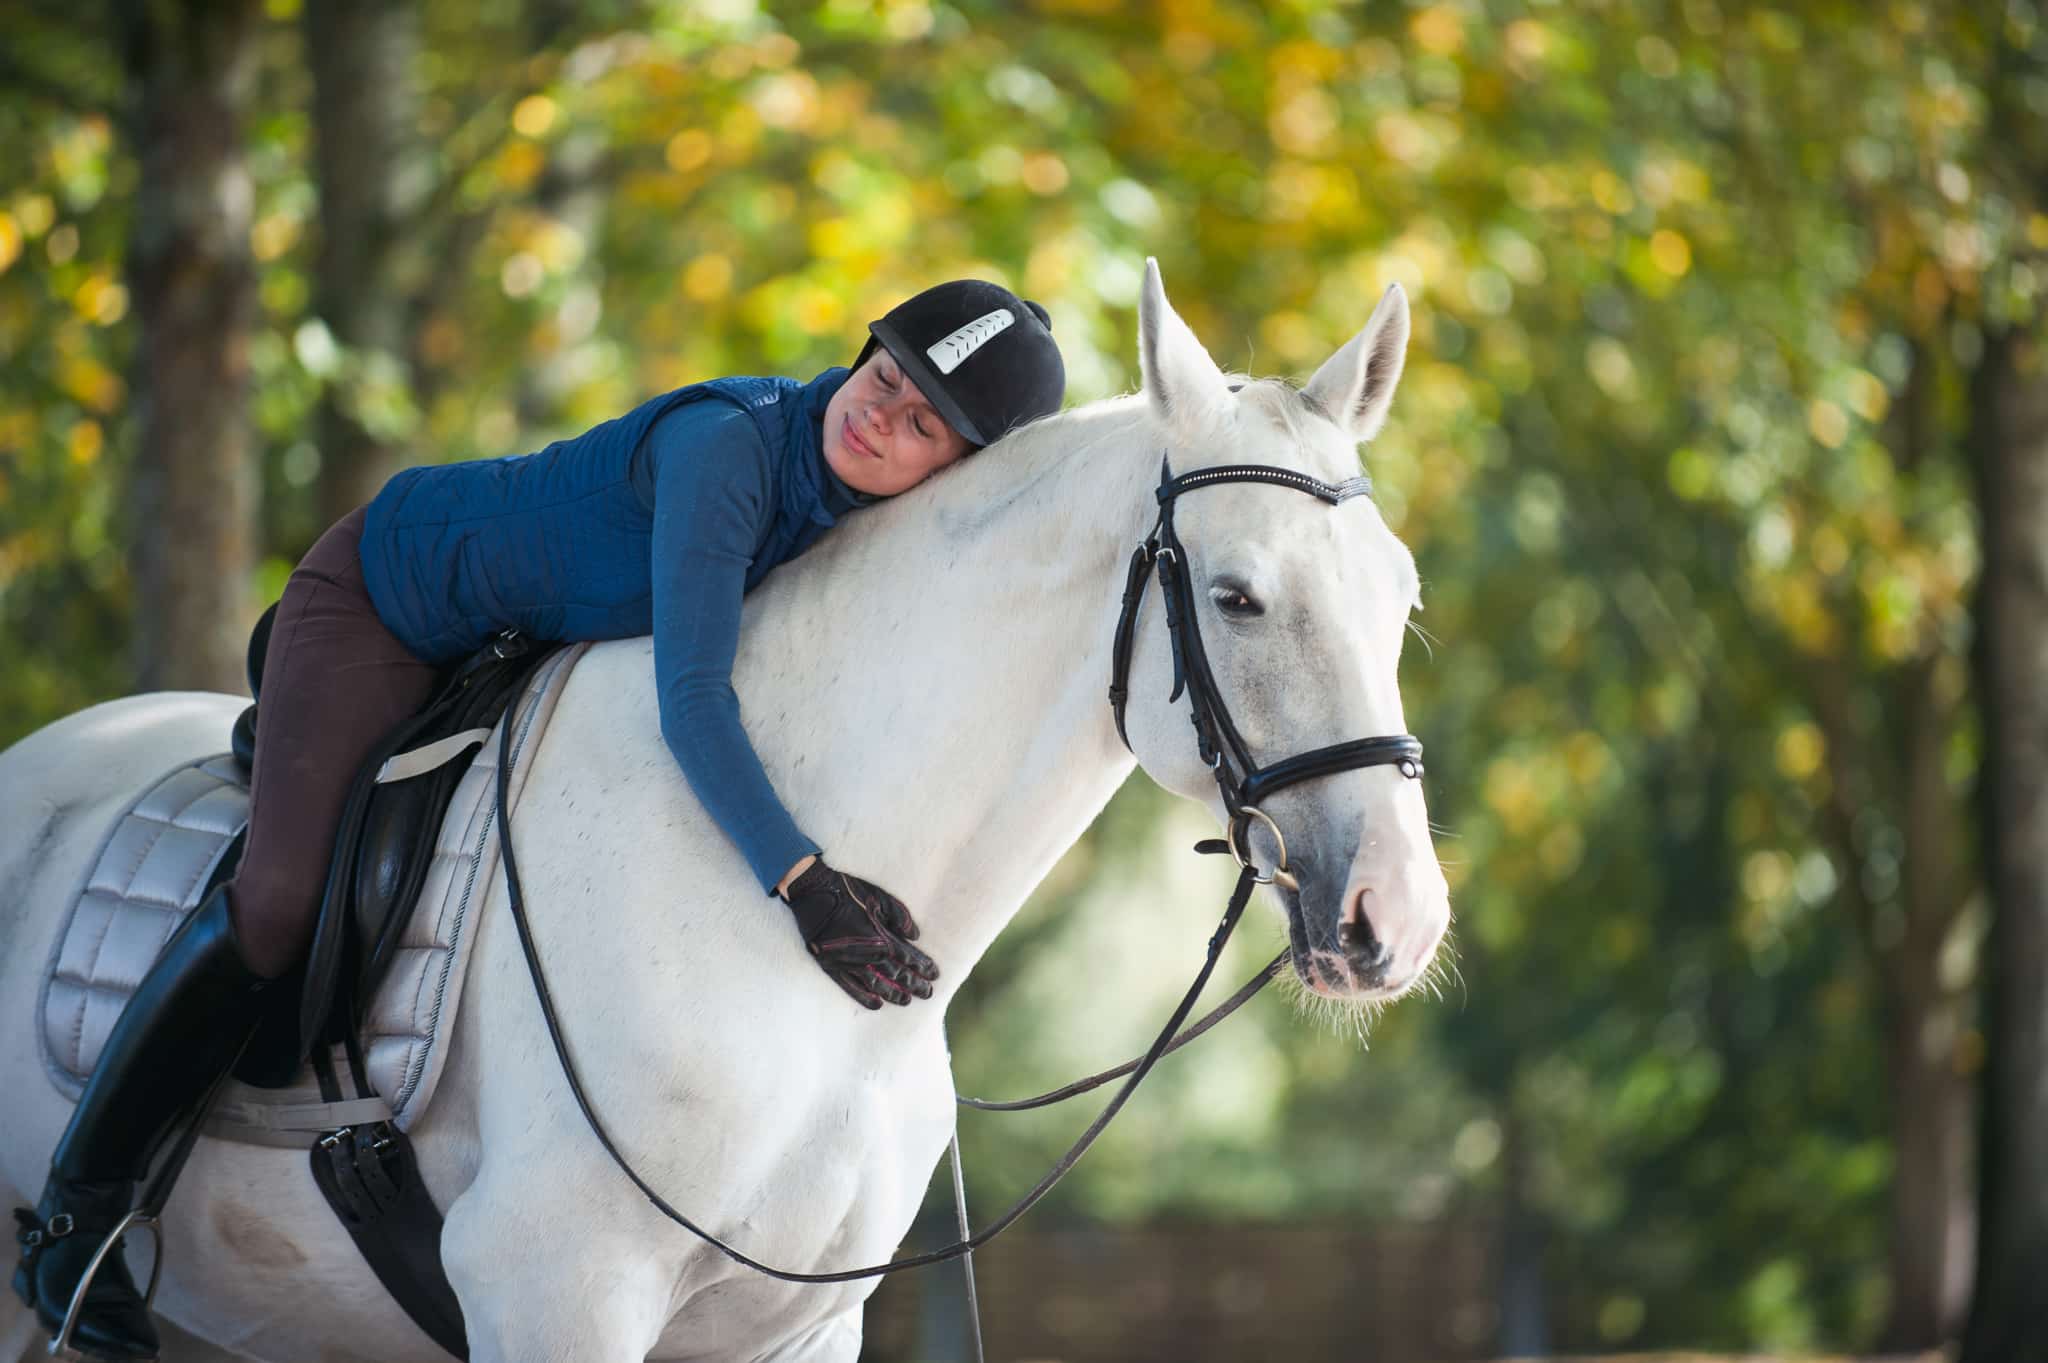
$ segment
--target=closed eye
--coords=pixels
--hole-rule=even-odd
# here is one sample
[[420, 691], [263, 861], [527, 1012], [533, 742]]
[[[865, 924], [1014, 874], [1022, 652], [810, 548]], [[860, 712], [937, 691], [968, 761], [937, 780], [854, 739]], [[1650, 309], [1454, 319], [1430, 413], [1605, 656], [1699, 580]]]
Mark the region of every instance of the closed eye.
[[[901, 384], [901, 376], [891, 369], [884, 366], [879, 372], [886, 391], [892, 395], [899, 391]], [[913, 413], [911, 420], [912, 427], [919, 438], [927, 440], [932, 439], [932, 433], [924, 423], [921, 413]]]

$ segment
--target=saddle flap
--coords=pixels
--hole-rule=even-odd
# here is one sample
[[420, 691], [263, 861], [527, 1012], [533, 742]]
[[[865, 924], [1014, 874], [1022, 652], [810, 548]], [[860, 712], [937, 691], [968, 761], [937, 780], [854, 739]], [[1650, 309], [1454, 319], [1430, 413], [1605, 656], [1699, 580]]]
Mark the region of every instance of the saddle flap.
[[302, 1055], [323, 1041], [340, 1040], [355, 1030], [391, 959], [433, 860], [444, 811], [474, 759], [475, 749], [458, 743], [452, 756], [407, 779], [379, 781], [394, 759], [479, 729], [490, 730], [555, 648], [534, 646], [510, 630], [457, 668], [428, 707], [381, 742], [358, 771], [347, 803], [308, 960], [306, 984], [300, 1007]]

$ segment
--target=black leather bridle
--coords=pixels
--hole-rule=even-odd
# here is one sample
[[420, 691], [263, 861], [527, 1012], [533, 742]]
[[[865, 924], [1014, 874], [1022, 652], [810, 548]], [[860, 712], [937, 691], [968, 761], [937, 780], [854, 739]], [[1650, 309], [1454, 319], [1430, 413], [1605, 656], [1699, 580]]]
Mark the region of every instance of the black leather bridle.
[[[1288, 865], [1285, 839], [1276, 822], [1259, 805], [1272, 793], [1311, 779], [1376, 765], [1393, 765], [1408, 779], [1419, 779], [1423, 771], [1421, 742], [1408, 734], [1369, 737], [1323, 747], [1261, 767], [1254, 760], [1219, 691], [1202, 642], [1188, 557], [1174, 527], [1174, 504], [1184, 492], [1229, 483], [1264, 483], [1298, 490], [1335, 507], [1355, 497], [1370, 497], [1371, 479], [1362, 475], [1334, 485], [1296, 471], [1268, 465], [1220, 465], [1174, 476], [1168, 458], [1162, 457], [1161, 480], [1155, 494], [1161, 510], [1151, 531], [1132, 554], [1114, 640], [1109, 698], [1120, 738], [1130, 747], [1125, 725], [1129, 667], [1134, 650], [1138, 610], [1147, 578], [1156, 570], [1173, 657], [1174, 677], [1169, 704], [1187, 692], [1200, 756], [1215, 777], [1226, 811], [1226, 850], [1261, 883], [1278, 883], [1288, 889], [1299, 889]], [[1264, 823], [1276, 843], [1276, 862], [1271, 873], [1258, 876], [1249, 855], [1248, 835], [1253, 821]]]

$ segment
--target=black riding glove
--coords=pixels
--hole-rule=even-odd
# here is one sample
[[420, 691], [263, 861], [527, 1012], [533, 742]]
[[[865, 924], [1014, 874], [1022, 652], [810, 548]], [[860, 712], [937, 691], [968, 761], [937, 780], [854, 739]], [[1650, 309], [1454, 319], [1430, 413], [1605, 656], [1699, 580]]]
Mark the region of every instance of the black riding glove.
[[789, 884], [786, 896], [808, 950], [834, 982], [865, 1008], [877, 1009], [885, 1002], [906, 1006], [914, 998], [930, 998], [938, 970], [931, 958], [909, 943], [920, 934], [914, 921], [901, 901], [867, 881], [830, 868], [821, 857]]

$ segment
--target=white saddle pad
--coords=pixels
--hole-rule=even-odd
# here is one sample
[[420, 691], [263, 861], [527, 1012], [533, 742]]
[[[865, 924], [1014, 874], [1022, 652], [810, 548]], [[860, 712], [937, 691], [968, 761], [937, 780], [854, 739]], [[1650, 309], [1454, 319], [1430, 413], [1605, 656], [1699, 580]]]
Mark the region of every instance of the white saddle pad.
[[[222, 855], [247, 823], [247, 778], [232, 756], [224, 754], [184, 764], [155, 783], [115, 822], [69, 911], [39, 991], [45, 1068], [59, 1091], [75, 1099], [82, 1090], [121, 1011], [175, 928], [197, 904]], [[421, 897], [365, 1018], [362, 1038], [369, 1077], [380, 1101], [324, 1104], [309, 1064], [289, 1089], [260, 1089], [229, 1081], [208, 1124], [210, 1133], [263, 1144], [304, 1145], [307, 1133], [385, 1116], [405, 1130], [425, 1111], [442, 1070], [446, 1047], [439, 1040], [458, 1006], [475, 935], [468, 930], [497, 873], [496, 802], [498, 739], [495, 728], [459, 783], [442, 823]], [[563, 649], [546, 663], [507, 717], [515, 724], [510, 795], [516, 809], [534, 740], [543, 732], [570, 672], [588, 644]], [[337, 1073], [348, 1072], [337, 1047]]]

